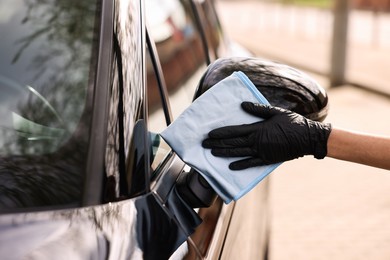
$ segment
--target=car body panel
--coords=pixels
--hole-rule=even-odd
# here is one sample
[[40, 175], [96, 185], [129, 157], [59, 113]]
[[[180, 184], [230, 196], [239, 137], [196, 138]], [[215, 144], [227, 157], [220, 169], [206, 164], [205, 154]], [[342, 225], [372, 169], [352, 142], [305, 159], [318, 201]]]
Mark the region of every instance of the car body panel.
[[163, 204], [155, 192], [129, 200], [101, 205], [68, 210], [45, 211], [4, 215], [0, 218], [0, 253], [10, 259], [52, 259], [58, 257], [62, 259], [145, 259], [167, 259], [187, 238], [193, 231], [200, 221], [198, 215], [184, 203], [173, 189]]

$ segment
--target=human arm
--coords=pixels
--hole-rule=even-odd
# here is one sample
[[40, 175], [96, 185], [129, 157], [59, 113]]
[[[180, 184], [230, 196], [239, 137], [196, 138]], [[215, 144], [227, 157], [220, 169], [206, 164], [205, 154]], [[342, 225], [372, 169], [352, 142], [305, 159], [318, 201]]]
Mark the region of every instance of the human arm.
[[307, 155], [314, 155], [318, 160], [327, 156], [335, 158], [369, 165], [386, 169], [390, 169], [390, 138], [355, 133], [339, 129], [332, 130], [331, 125], [313, 121], [293, 112], [279, 108], [246, 102], [242, 102], [242, 108], [249, 113], [266, 120], [246, 125], [228, 126], [213, 130], [209, 134], [209, 138], [203, 141], [203, 147], [211, 149], [213, 155], [225, 157], [246, 157], [230, 164], [230, 169], [239, 170], [255, 166], [271, 164], [290, 160]]
[[227, 126], [212, 130], [208, 135], [209, 137], [201, 144], [206, 148], [210, 148], [213, 155], [223, 157], [242, 157], [242, 158], [230, 164], [229, 168], [233, 170], [239, 170], [251, 167], [263, 165], [267, 165], [294, 159], [307, 155], [313, 155], [316, 159], [321, 159], [325, 157], [327, 153], [327, 142], [331, 129], [331, 125], [313, 121], [291, 111], [280, 108], [247, 102], [242, 102], [241, 107], [248, 113], [264, 119], [250, 124]]
[[390, 170], [390, 137], [380, 136], [354, 132], [337, 128], [333, 128], [331, 132], [327, 144], [327, 156], [333, 158], [357, 163]]

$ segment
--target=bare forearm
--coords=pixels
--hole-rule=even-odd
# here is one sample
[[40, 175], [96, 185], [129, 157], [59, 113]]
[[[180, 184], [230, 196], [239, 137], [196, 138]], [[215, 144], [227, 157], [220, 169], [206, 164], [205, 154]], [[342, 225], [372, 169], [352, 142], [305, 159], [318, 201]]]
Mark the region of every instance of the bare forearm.
[[328, 140], [328, 152], [327, 156], [334, 158], [363, 164], [381, 168], [390, 170], [390, 137], [386, 137], [363, 134], [334, 128], [331, 133]]

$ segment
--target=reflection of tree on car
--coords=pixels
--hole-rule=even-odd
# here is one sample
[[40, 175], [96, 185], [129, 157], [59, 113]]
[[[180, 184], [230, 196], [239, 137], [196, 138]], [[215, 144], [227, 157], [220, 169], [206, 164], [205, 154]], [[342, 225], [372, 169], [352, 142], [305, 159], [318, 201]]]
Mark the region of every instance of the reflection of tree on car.
[[0, 63], [2, 73], [1, 77], [3, 98], [14, 101], [1, 103], [0, 136], [0, 175], [2, 179], [0, 190], [2, 208], [25, 207], [74, 203], [80, 200], [85, 166], [84, 158], [87, 151], [88, 126], [90, 117], [86, 100], [90, 78], [93, 74], [91, 67], [95, 62], [92, 57], [96, 8], [95, 1], [43, 1], [30, 0], [24, 9], [22, 4], [0, 28], [12, 28], [12, 33], [2, 39], [5, 47], [1, 49], [1, 56], [5, 58]]
[[[68, 130], [73, 131], [77, 124], [83, 109], [87, 92], [88, 82], [90, 70], [93, 37], [96, 7], [93, 1], [62, 1], [58, 0], [46, 1], [31, 0], [24, 14], [20, 13], [21, 24], [14, 23], [23, 33], [16, 39], [11, 39], [14, 43], [12, 64], [23, 63], [28, 61], [19, 77], [13, 77], [23, 85], [29, 85], [42, 95], [56, 111], [61, 111], [61, 117], [67, 124]], [[41, 118], [48, 115], [39, 113], [41, 107], [32, 100], [28, 107], [24, 108], [23, 116], [37, 122], [42, 122]], [[51, 122], [49, 118], [45, 120]]]

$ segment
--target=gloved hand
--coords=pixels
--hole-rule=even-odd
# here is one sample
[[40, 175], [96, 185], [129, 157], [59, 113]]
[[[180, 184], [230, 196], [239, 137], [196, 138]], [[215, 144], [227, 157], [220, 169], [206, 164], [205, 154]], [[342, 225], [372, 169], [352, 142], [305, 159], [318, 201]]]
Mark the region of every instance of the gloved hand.
[[251, 167], [276, 163], [290, 160], [307, 155], [314, 155], [315, 158], [320, 159], [324, 158], [327, 153], [327, 142], [331, 129], [331, 125], [313, 121], [291, 111], [279, 108], [248, 102], [243, 102], [241, 105], [246, 112], [264, 119], [264, 121], [260, 121], [252, 124], [228, 126], [212, 130], [209, 134], [209, 138], [202, 142], [203, 148], [211, 148], [212, 155], [223, 157], [249, 157], [244, 159], [236, 161], [230, 164], [229, 168], [233, 170], [239, 170]]

